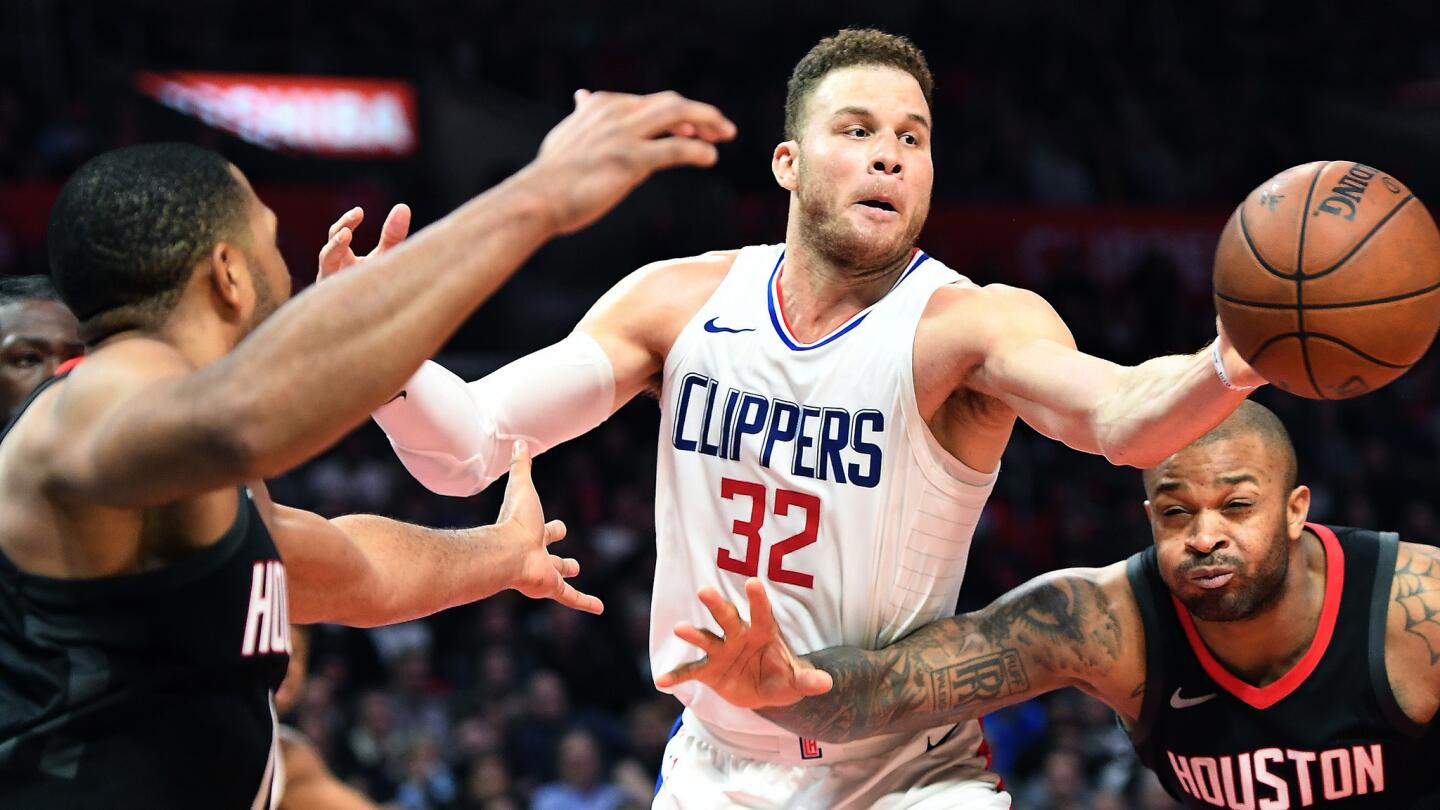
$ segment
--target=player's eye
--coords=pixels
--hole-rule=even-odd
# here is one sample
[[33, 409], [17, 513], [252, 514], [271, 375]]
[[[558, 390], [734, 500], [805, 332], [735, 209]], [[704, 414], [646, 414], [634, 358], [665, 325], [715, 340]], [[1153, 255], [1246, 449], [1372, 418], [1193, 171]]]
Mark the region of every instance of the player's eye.
[[845, 134], [852, 137], [863, 137], [868, 134], [867, 130], [865, 128], [858, 126], [852, 126], [846, 128], [844, 131]]
[[15, 357], [15, 365], [24, 368], [33, 367], [42, 363], [44, 359], [39, 353], [33, 352], [24, 352]]
[[1162, 515], [1166, 517], [1172, 517], [1186, 514], [1186, 510], [1178, 506], [1171, 506], [1166, 508], [1162, 511]]
[[1247, 501], [1231, 501], [1226, 504], [1226, 509], [1235, 510], [1244, 509], [1249, 507], [1253, 504]]
[[918, 137], [911, 133], [905, 133], [901, 136], [901, 140], [908, 145], [918, 145], [919, 141]]

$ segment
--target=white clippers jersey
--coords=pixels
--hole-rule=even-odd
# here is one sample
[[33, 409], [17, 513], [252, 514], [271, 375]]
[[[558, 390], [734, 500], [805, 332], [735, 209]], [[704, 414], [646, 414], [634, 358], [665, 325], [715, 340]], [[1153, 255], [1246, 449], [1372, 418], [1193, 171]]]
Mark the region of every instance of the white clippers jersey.
[[[751, 575], [763, 579], [785, 636], [800, 654], [839, 644], [876, 649], [954, 611], [975, 526], [996, 478], [960, 464], [939, 445], [919, 415], [913, 379], [912, 352], [917, 324], [933, 292], [943, 285], [971, 282], [920, 251], [886, 296], [819, 340], [805, 344], [790, 334], [782, 313], [778, 279], [783, 271], [784, 245], [745, 247], [713, 295], [680, 333], [664, 364], [656, 494], [657, 560], [650, 641], [652, 670], [660, 674], [700, 655], [671, 632], [678, 621], [720, 631], [694, 594], [703, 585], [715, 586], [729, 601], [744, 605], [743, 583]], [[742, 733], [785, 734], [751, 711], [735, 708], [704, 687], [689, 682], [672, 691], [707, 725]]]

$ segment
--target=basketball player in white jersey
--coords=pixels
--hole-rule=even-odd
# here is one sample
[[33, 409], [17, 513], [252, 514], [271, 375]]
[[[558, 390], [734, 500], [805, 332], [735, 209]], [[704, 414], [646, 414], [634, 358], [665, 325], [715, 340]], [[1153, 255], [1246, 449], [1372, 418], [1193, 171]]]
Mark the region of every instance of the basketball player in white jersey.
[[[658, 554], [651, 632], [651, 671], [665, 673], [691, 658], [689, 645], [669, 633], [678, 621], [718, 630], [692, 594], [707, 585], [738, 605], [747, 576], [767, 579], [777, 620], [800, 654], [840, 643], [875, 649], [954, 611], [973, 531], [1017, 416], [1045, 435], [1118, 464], [1150, 466], [1190, 443], [1229, 414], [1260, 379], [1221, 337], [1203, 352], [1124, 367], [1081, 353], [1055, 311], [1036, 294], [1003, 285], [977, 286], [913, 246], [928, 213], [932, 185], [930, 75], [922, 55], [907, 40], [875, 31], [843, 31], [812, 48], [789, 79], [785, 141], [774, 149], [771, 169], [791, 197], [785, 242], [652, 264], [621, 281], [594, 306], [568, 338], [468, 385], [431, 362], [375, 415], [408, 469], [431, 490], [456, 496], [476, 493], [504, 472], [508, 442], [522, 436], [537, 452], [586, 432], [642, 391], [658, 394], [661, 409], [656, 504]], [[694, 683], [669, 688], [687, 707], [662, 764], [656, 807], [1009, 807], [1009, 797], [988, 768], [987, 748], [977, 722], [838, 745], [800, 739]], [[347, 235], [359, 217], [354, 211], [339, 222], [321, 257], [322, 275], [352, 262]]]

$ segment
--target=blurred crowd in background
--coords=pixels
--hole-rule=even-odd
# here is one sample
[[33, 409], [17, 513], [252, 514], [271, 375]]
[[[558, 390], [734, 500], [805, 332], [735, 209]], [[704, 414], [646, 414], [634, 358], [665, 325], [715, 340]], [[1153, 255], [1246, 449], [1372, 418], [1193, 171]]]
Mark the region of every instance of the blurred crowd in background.
[[[579, 87], [647, 92], [670, 87], [721, 106], [741, 128], [715, 170], [660, 177], [591, 231], [548, 246], [449, 345], [443, 362], [470, 377], [562, 337], [589, 304], [628, 270], [658, 259], [782, 238], [786, 200], [768, 174], [789, 69], [818, 38], [846, 25], [874, 25], [911, 36], [927, 53], [935, 74], [935, 214], [921, 244], [973, 280], [1025, 283], [1056, 305], [1084, 350], [1122, 363], [1201, 348], [1215, 333], [1205, 272], [1223, 218], [1251, 187], [1289, 165], [1329, 157], [1362, 160], [1401, 177], [1424, 200], [1440, 200], [1440, 5], [1406, 1], [1363, 21], [1343, 2], [1009, 2], [829, 3], [813, 12], [756, 0], [619, 9], [598, 2], [446, 0], [409, 4], [197, 0], [186, 4], [5, 0], [0, 14], [0, 274], [44, 272], [44, 245], [22, 216], [87, 158], [114, 145], [178, 138], [217, 148], [249, 174], [266, 200], [300, 199], [325, 224], [358, 200], [374, 207], [409, 201], [421, 226], [524, 164]], [[374, 630], [318, 629], [306, 693], [288, 721], [313, 739], [337, 774], [379, 800], [409, 810], [647, 806], [677, 703], [653, 690], [646, 654], [654, 557], [653, 504], [656, 405], [642, 398], [592, 434], [539, 457], [534, 474], [548, 514], [569, 524], [565, 552], [582, 560], [580, 587], [605, 599], [607, 613], [596, 618], [508, 594], [412, 623]], [[1073, 451], [1018, 427], [971, 552], [960, 609], [974, 608], [1041, 571], [1116, 561], [1148, 543], [1139, 474]], [[1400, 531], [1405, 539], [1438, 543], [1436, 365], [1432, 356], [1391, 387], [1354, 401], [1318, 403], [1261, 392], [1293, 432], [1317, 520]], [[136, 71], [189, 69], [406, 78], [417, 87], [420, 142], [405, 160], [332, 160], [253, 146], [161, 106], [135, 90]], [[1174, 806], [1137, 764], [1110, 711], [1069, 691], [999, 712], [985, 721], [998, 768], [1024, 810]], [[369, 424], [323, 456], [273, 483], [275, 500], [329, 514], [376, 512], [437, 527], [493, 522], [501, 487], [466, 500], [435, 497], [413, 482]], [[324, 225], [311, 233], [281, 232], [297, 288], [311, 279]]]

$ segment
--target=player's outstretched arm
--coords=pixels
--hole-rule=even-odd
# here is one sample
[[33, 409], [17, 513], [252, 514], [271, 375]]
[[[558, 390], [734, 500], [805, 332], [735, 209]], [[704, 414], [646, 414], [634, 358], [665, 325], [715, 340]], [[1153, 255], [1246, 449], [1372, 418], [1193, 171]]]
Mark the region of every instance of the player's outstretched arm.
[[579, 573], [578, 562], [549, 553], [548, 546], [566, 536], [563, 522], [546, 522], [530, 476], [531, 458], [519, 447], [513, 457], [503, 505], [497, 523], [472, 529], [448, 530], [429, 529], [372, 515], [351, 515], [328, 520], [306, 511], [275, 505], [268, 524], [286, 565], [292, 620], [298, 623], [325, 621], [356, 626], [372, 626], [408, 620], [487, 597], [505, 589], [515, 589], [529, 597], [553, 599], [568, 607], [598, 614], [604, 609], [599, 599], [578, 591], [565, 580]]
[[[713, 142], [733, 136], [733, 126], [716, 109], [669, 92], [646, 97], [598, 93], [577, 95], [577, 109], [548, 134], [535, 161], [514, 176], [399, 245], [303, 293], [260, 326], [231, 353], [195, 372], [174, 366], [148, 375], [128, 391], [98, 391], [83, 416], [66, 422], [74, 430], [54, 464], [55, 488], [118, 507], [151, 505], [281, 472], [326, 448], [394, 394], [406, 379], [544, 240], [589, 225], [654, 171], [677, 165], [709, 166], [717, 159]], [[83, 366], [70, 385], [88, 374]]]
[[882, 733], [916, 731], [983, 715], [996, 709], [1066, 686], [1078, 686], [1125, 712], [1126, 696], [1144, 677], [1143, 629], [1121, 563], [1102, 569], [1076, 569], [1048, 574], [1007, 593], [981, 611], [937, 621], [884, 648], [872, 651], [853, 647], [833, 647], [796, 658], [780, 636], [766, 603], [757, 603], [750, 587], [752, 621], [745, 624], [719, 596], [704, 600], [726, 634], [722, 637], [682, 624], [675, 633], [704, 651], [707, 658], [681, 667], [656, 681], [661, 687], [697, 679], [734, 704], [757, 709], [761, 715], [801, 737], [842, 743]]
[[657, 389], [666, 351], [684, 324], [712, 291], [732, 262], [733, 253], [719, 252], [654, 263], [629, 274], [600, 299], [565, 340], [519, 359], [469, 384], [440, 365], [427, 361], [392, 400], [372, 414], [408, 471], [430, 490], [442, 495], [467, 496], [480, 491], [504, 474], [507, 443], [522, 438], [536, 455], [593, 429], [641, 391]]
[[1247, 393], [1227, 386], [1218, 375], [1212, 352], [1218, 349], [1230, 385], [1248, 389], [1266, 382], [1235, 352], [1222, 332], [1214, 344], [1193, 355], [1163, 356], [1128, 368], [1079, 351], [1066, 325], [1044, 299], [1030, 291], [992, 284], [983, 290], [984, 306], [969, 309], [984, 312], [982, 359], [965, 380], [966, 385], [1008, 403], [1032, 428], [1075, 449], [1102, 455], [1113, 463], [1141, 467], [1153, 466], [1213, 428], [1237, 407]]

